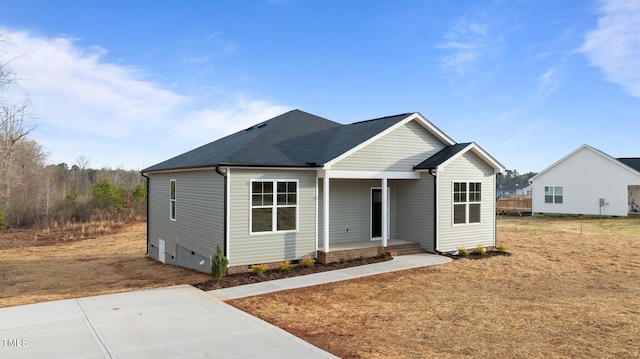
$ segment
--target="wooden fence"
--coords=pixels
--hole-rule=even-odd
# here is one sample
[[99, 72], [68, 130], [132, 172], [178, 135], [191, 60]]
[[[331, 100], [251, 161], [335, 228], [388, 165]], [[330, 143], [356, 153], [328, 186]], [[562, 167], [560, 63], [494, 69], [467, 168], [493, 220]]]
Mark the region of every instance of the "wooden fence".
[[531, 197], [525, 196], [513, 196], [507, 199], [503, 198], [497, 199], [496, 204], [496, 215], [511, 215], [528, 216], [532, 215], [532, 201]]

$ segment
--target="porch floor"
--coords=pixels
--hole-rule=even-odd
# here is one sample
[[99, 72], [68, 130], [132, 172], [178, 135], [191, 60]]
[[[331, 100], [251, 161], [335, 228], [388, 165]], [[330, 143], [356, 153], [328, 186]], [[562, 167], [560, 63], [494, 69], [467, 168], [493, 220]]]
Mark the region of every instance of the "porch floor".
[[[348, 243], [330, 244], [329, 248], [330, 252], [335, 251], [350, 250], [368, 248], [377, 248], [382, 246], [382, 240], [369, 240], [371, 241], [354, 242]], [[415, 242], [405, 240], [395, 239], [387, 239], [387, 246], [405, 245], [414, 244]], [[320, 249], [322, 248], [320, 245]]]
[[[375, 240], [373, 241], [365, 241], [348, 243], [330, 244], [329, 252], [325, 252], [320, 249], [317, 252], [317, 257], [320, 262], [325, 264], [362, 257], [372, 257], [380, 254], [379, 249], [382, 245], [382, 240]], [[418, 243], [405, 240], [395, 239], [388, 239], [385, 251], [393, 256], [408, 254], [412, 254], [425, 252]]]

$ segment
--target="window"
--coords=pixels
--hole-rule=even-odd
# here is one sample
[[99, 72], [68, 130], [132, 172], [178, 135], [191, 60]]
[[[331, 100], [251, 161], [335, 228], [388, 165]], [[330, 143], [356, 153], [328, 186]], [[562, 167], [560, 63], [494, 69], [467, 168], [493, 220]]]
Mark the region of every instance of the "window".
[[558, 204], [562, 204], [563, 202], [563, 186], [545, 186], [545, 203]]
[[253, 181], [251, 184], [251, 233], [264, 232], [290, 231], [297, 229], [297, 181]]
[[481, 223], [481, 182], [453, 182], [453, 223], [456, 224]]
[[170, 219], [174, 221], [176, 220], [176, 180], [170, 180]]

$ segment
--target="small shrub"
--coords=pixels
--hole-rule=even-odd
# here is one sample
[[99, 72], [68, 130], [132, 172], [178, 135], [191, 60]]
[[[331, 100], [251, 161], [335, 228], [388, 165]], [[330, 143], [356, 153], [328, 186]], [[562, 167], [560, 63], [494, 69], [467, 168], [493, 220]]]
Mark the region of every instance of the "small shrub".
[[506, 252], [506, 246], [503, 244], [498, 244], [495, 246], [495, 250], [499, 252]]
[[378, 248], [378, 256], [382, 258], [386, 257], [387, 255], [387, 253], [385, 247], [381, 246], [379, 247]]
[[288, 260], [285, 261], [280, 263], [279, 266], [280, 271], [284, 271], [286, 272], [291, 270], [291, 262]]
[[340, 257], [339, 261], [343, 264], [347, 262], [347, 259], [344, 257]]
[[364, 254], [360, 254], [360, 255], [359, 257], [362, 262], [364, 262], [366, 260], [366, 256]]
[[314, 266], [315, 260], [309, 255], [305, 256], [300, 262], [301, 265], [305, 268], [309, 268]]
[[212, 277], [214, 281], [219, 281], [225, 274], [227, 270], [228, 263], [228, 259], [223, 255], [221, 247], [219, 241], [216, 246], [216, 255], [212, 257], [211, 264]]
[[475, 248], [474, 252], [475, 254], [480, 255], [485, 255], [486, 253], [486, 248], [484, 246], [480, 245], [479, 245]]
[[261, 276], [268, 270], [268, 266], [265, 264], [255, 264], [251, 266], [252, 271], [256, 274], [256, 275]]
[[458, 254], [459, 256], [463, 256], [463, 257], [468, 255], [469, 254], [467, 249], [464, 247], [459, 247], [458, 250]]

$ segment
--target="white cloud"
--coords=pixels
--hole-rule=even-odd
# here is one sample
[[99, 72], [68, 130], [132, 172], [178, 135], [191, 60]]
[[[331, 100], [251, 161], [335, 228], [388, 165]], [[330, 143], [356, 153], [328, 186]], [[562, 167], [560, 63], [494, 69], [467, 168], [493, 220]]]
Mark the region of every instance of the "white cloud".
[[[32, 109], [41, 124], [32, 136], [50, 153], [49, 163], [72, 162], [81, 155], [90, 159], [93, 167], [105, 166], [141, 169], [193, 148], [284, 112], [289, 108], [238, 94], [216, 94], [216, 97], [194, 98], [177, 93], [162, 85], [146, 79], [142, 70], [134, 67], [112, 63], [106, 60], [106, 50], [98, 46], [81, 46], [79, 40], [68, 37], [43, 37], [20, 31], [3, 31], [11, 40], [8, 56], [25, 55], [10, 64], [20, 79], [20, 85], [31, 99]], [[220, 97], [233, 98], [230, 102], [220, 104]]]
[[559, 86], [559, 82], [557, 72], [555, 68], [550, 68], [538, 78], [538, 93], [545, 97], [552, 94]]
[[448, 70], [452, 70], [460, 75], [463, 75], [474, 68], [475, 64], [481, 59], [488, 56], [492, 48], [488, 25], [480, 20], [471, 20], [466, 16], [462, 16], [444, 36], [445, 42], [436, 46], [439, 48], [447, 50], [451, 53], [442, 59], [442, 67]]
[[274, 117], [290, 110], [290, 107], [274, 105], [266, 101], [258, 100], [249, 100], [240, 95], [236, 95], [234, 99], [229, 103], [220, 106], [216, 108], [206, 108], [188, 113], [184, 121], [181, 122], [179, 133], [186, 138], [191, 138], [195, 141], [209, 142], [213, 139], [212, 135], [219, 137], [233, 133]]
[[585, 41], [580, 49], [587, 57], [592, 65], [599, 67], [608, 81], [619, 84], [632, 96], [640, 97], [640, 3], [636, 0], [608, 0], [603, 2], [600, 10], [602, 14], [598, 21], [598, 25], [596, 29], [587, 33]]

